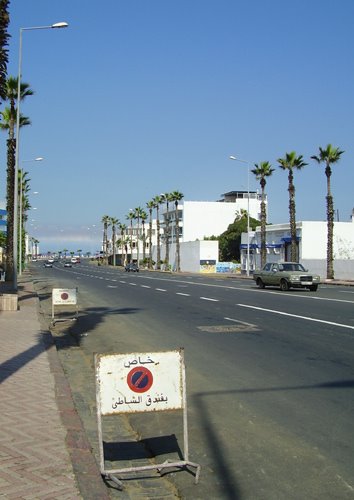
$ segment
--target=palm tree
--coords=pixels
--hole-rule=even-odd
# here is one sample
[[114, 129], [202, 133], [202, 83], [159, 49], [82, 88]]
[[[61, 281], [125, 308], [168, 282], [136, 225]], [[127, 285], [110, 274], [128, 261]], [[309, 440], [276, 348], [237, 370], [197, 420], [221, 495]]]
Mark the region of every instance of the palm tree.
[[[14, 259], [13, 250], [14, 240], [13, 242], [14, 210], [15, 170], [16, 141], [15, 136], [15, 127], [17, 111], [16, 108], [16, 103], [18, 95], [18, 78], [8, 77], [5, 84], [4, 93], [4, 100], [9, 102], [10, 107], [5, 109], [1, 114], [3, 122], [0, 125], [0, 129], [8, 131], [7, 150], [7, 268], [6, 279], [11, 282], [14, 278]], [[33, 92], [27, 83], [20, 83], [20, 101], [33, 94]], [[20, 114], [20, 119], [19, 123], [20, 127], [30, 124], [30, 120]]]
[[8, 40], [10, 36], [7, 31], [8, 26], [10, 18], [8, 12], [9, 0], [0, 0], [0, 97], [3, 101], [6, 100], [6, 84], [7, 74], [8, 52], [7, 45], [8, 47]]
[[165, 227], [165, 259], [167, 267], [169, 267], [169, 258], [170, 236], [170, 228], [169, 207], [169, 203], [173, 201], [172, 196], [171, 198], [171, 193], [166, 193], [161, 196], [163, 196], [163, 200], [166, 204], [166, 208]]
[[154, 201], [150, 200], [152, 201], [147, 202], [146, 205], [149, 211], [149, 263], [148, 265], [149, 269], [152, 269], [152, 215], [155, 205]]
[[115, 249], [116, 245], [116, 226], [119, 222], [120, 221], [116, 218], [112, 217], [110, 219], [110, 224], [112, 227], [112, 241], [113, 259], [113, 266], [117, 265], [116, 264], [116, 253]]
[[173, 191], [170, 195], [171, 197], [171, 201], [173, 201], [175, 205], [175, 220], [176, 242], [176, 254], [177, 260], [176, 271], [179, 272], [180, 270], [180, 251], [179, 230], [179, 220], [178, 207], [178, 203], [182, 200], [184, 196], [181, 192], [177, 191]]
[[267, 216], [265, 198], [265, 194], [266, 178], [271, 176], [275, 169], [273, 169], [271, 165], [268, 161], [264, 161], [257, 164], [255, 164], [255, 168], [251, 171], [256, 177], [256, 179], [260, 181], [261, 191], [261, 255], [261, 267], [263, 268], [266, 262], [266, 226]]
[[280, 158], [277, 160], [281, 169], [288, 171], [288, 181], [289, 203], [290, 234], [291, 238], [291, 261], [298, 262], [297, 236], [296, 238], [296, 214], [295, 199], [294, 172], [295, 169], [299, 170], [308, 164], [303, 161], [303, 156], [301, 155], [297, 156], [295, 151], [289, 152], [291, 153], [286, 153], [284, 158]]
[[135, 217], [135, 215], [134, 211], [130, 210], [130, 212], [126, 215], [126, 219], [130, 221], [130, 250], [131, 248], [130, 262], [134, 261], [133, 260], [133, 231], [132, 222]]
[[28, 218], [27, 212], [31, 207], [28, 194], [30, 190], [28, 172], [23, 171], [23, 169], [18, 169], [18, 198], [20, 201], [20, 209], [21, 213], [19, 213], [19, 224], [21, 224], [19, 243], [21, 246], [21, 252], [19, 252], [21, 259], [21, 269], [24, 265], [26, 260], [25, 250], [26, 252], [26, 241], [25, 224]]
[[124, 258], [125, 242], [125, 234], [127, 227], [125, 224], [121, 223], [119, 225], [121, 237], [120, 239], [121, 243], [122, 251], [122, 257], [123, 265], [126, 265], [127, 254]]
[[[5, 108], [3, 112], [0, 113], [2, 120], [0, 123], [0, 130], [8, 131], [7, 150], [7, 193], [6, 197], [7, 221], [7, 252], [7, 267], [6, 280], [12, 281], [14, 276], [13, 261], [13, 244], [14, 208], [15, 174], [15, 164], [16, 144], [16, 140], [14, 136], [14, 128], [15, 126], [14, 117], [16, 117], [16, 108], [14, 111], [14, 115], [9, 108]], [[20, 128], [31, 124], [29, 118], [20, 114]]]
[[334, 210], [333, 197], [331, 193], [331, 179], [332, 171], [331, 166], [339, 161], [341, 156], [344, 152], [335, 147], [330, 144], [328, 144], [326, 148], [319, 147], [319, 155], [310, 156], [318, 163], [322, 163], [326, 164], [325, 173], [327, 180], [327, 194], [326, 198], [327, 206], [327, 279], [334, 279], [333, 256], [333, 242], [334, 220]]
[[139, 249], [140, 231], [140, 225], [141, 215], [143, 211], [143, 208], [139, 206], [140, 207], [135, 208], [134, 211], [134, 217], [137, 221], [137, 263], [139, 266]]
[[38, 244], [41, 242], [37, 239], [35, 238], [32, 238], [32, 241], [35, 247], [35, 255], [36, 259], [38, 255]]
[[161, 196], [160, 195], [156, 195], [153, 199], [154, 207], [156, 210], [156, 220], [157, 240], [157, 261], [156, 268], [159, 269], [161, 268], [161, 259], [160, 238], [160, 227], [159, 212], [159, 208], [161, 204], [163, 201]]
[[145, 226], [145, 222], [147, 219], [147, 215], [146, 211], [142, 209], [140, 216], [142, 224], [142, 232], [143, 250], [143, 260], [145, 266], [146, 252], [146, 237]]
[[64, 258], [66, 259], [67, 254], [68, 250], [67, 248], [64, 248], [62, 252], [64, 253]]
[[107, 258], [107, 246], [108, 248], [107, 233], [108, 227], [110, 223], [110, 216], [106, 215], [103, 215], [101, 221], [103, 224], [103, 243], [102, 245], [103, 257], [105, 261]]

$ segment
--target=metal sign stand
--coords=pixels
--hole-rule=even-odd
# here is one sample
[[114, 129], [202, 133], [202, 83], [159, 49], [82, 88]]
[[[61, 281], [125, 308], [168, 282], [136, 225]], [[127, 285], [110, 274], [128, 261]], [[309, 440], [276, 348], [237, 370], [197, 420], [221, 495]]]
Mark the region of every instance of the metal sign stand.
[[[78, 318], [78, 310], [77, 295], [78, 289], [76, 288], [74, 289], [52, 289], [52, 325], [54, 326], [57, 322], [72, 321], [76, 321]], [[73, 304], [76, 308], [76, 313], [74, 317], [60, 318], [55, 319], [55, 306], [68, 306]], [[65, 298], [58, 298], [58, 294], [63, 296]]]
[[[183, 448], [183, 454], [184, 460], [176, 460], [178, 461], [168, 460], [159, 464], [154, 464], [142, 466], [113, 469], [106, 469], [105, 464], [103, 444], [102, 419], [101, 416], [108, 413], [102, 413], [102, 399], [101, 388], [98, 379], [100, 357], [105, 355], [95, 355], [96, 389], [97, 418], [98, 428], [99, 447], [100, 459], [100, 471], [102, 476], [113, 481], [117, 485], [120, 490], [124, 489], [121, 479], [115, 476], [115, 474], [125, 474], [153, 470], [157, 470], [160, 474], [164, 469], [173, 468], [186, 469], [188, 466], [195, 469], [195, 484], [198, 484], [201, 469], [201, 465], [189, 460], [188, 434], [187, 415], [186, 384], [184, 358], [183, 353], [183, 349], [179, 349], [179, 353], [181, 361], [181, 386], [183, 418], [183, 439], [184, 443]], [[120, 400], [123, 405], [123, 399]]]

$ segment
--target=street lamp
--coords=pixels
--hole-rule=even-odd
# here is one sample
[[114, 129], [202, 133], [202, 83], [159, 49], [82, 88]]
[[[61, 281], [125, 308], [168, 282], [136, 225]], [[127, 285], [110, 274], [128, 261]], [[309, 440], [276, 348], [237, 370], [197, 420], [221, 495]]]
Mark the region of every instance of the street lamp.
[[249, 212], [250, 204], [249, 200], [250, 196], [249, 180], [250, 174], [250, 170], [249, 165], [251, 164], [247, 161], [243, 160], [231, 155], [231, 156], [228, 157], [232, 160], [239, 161], [239, 162], [247, 164], [247, 194], [248, 198], [247, 203], [247, 252], [246, 271], [246, 275], [249, 276], [250, 274], [250, 241], [249, 234], [250, 230], [249, 217]]
[[17, 268], [18, 246], [18, 181], [19, 159], [19, 150], [20, 128], [20, 109], [21, 87], [22, 54], [22, 35], [23, 31], [59, 28], [64, 28], [68, 27], [68, 23], [64, 22], [60, 22], [47, 26], [39, 26], [23, 28], [20, 28], [19, 43], [19, 54], [18, 77], [17, 100], [16, 132], [16, 141], [15, 162], [14, 195], [13, 220], [13, 282], [14, 290], [17, 291]]
[[[23, 214], [23, 169], [21, 169], [20, 190], [19, 214], [19, 276], [21, 276], [22, 272], [22, 236]], [[32, 160], [23, 160], [22, 163], [36, 161], [41, 161], [45, 158], [39, 157], [36, 158]], [[35, 194], [39, 192], [35, 192], [34, 194]]]

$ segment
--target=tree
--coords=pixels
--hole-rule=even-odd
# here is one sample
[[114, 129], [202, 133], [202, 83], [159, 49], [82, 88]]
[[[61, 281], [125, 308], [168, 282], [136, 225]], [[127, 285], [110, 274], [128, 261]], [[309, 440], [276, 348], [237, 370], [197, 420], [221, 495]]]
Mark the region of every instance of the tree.
[[267, 216], [265, 198], [265, 194], [266, 178], [272, 175], [274, 171], [271, 165], [268, 161], [264, 161], [257, 164], [255, 164], [255, 168], [251, 171], [256, 177], [256, 179], [260, 181], [261, 191], [261, 254], [261, 267], [265, 266], [266, 260], [266, 228]]
[[116, 249], [115, 251], [116, 243], [116, 227], [119, 222], [120, 221], [116, 218], [112, 217], [110, 219], [110, 224], [112, 228], [112, 242], [113, 260], [113, 266], [117, 265], [116, 264]]
[[139, 249], [140, 231], [140, 222], [143, 211], [144, 212], [143, 208], [139, 206], [140, 207], [135, 208], [134, 211], [134, 217], [137, 221], [137, 263], [139, 266]]
[[133, 260], [133, 231], [132, 222], [135, 217], [135, 214], [132, 210], [127, 214], [126, 219], [130, 221], [130, 250], [131, 248], [130, 262], [134, 261]]
[[147, 214], [145, 210], [142, 210], [141, 213], [142, 230], [143, 251], [143, 260], [145, 266], [146, 254], [146, 240], [145, 223], [147, 219]]
[[8, 8], [9, 4], [9, 0], [0, 0], [0, 97], [4, 102], [6, 99], [6, 89], [7, 71], [8, 55], [8, 51], [7, 47], [10, 36], [7, 31], [10, 19], [9, 18]]
[[325, 169], [325, 173], [327, 180], [327, 194], [326, 198], [327, 222], [327, 279], [334, 279], [333, 256], [333, 242], [334, 220], [334, 208], [333, 197], [331, 191], [331, 179], [332, 171], [331, 166], [339, 161], [344, 152], [335, 147], [330, 144], [328, 144], [326, 148], [319, 147], [319, 154], [310, 157], [319, 164], [323, 163], [326, 165]]
[[18, 199], [20, 200], [20, 204], [21, 214], [19, 211], [19, 219], [18, 223], [21, 224], [21, 237], [19, 243], [21, 246], [21, 266], [23, 267], [25, 263], [26, 259], [26, 241], [25, 224], [28, 218], [27, 213], [31, 207], [28, 194], [30, 190], [28, 172], [23, 171], [23, 169], [19, 169], [18, 174]]
[[149, 263], [148, 265], [149, 269], [152, 269], [152, 216], [155, 205], [154, 201], [150, 200], [152, 201], [147, 202], [146, 205], [149, 211]]
[[[213, 240], [218, 239], [219, 243], [219, 248], [220, 260], [226, 262], [235, 261], [240, 262], [241, 234], [247, 232], [248, 227], [247, 220], [247, 210], [241, 210], [241, 212], [236, 214], [236, 217], [233, 223], [228, 226], [227, 230], [218, 237], [213, 236], [207, 239]], [[253, 231], [261, 222], [249, 216], [249, 226]]]
[[121, 238], [120, 239], [122, 251], [122, 257], [123, 265], [126, 265], [127, 256], [126, 252], [125, 255], [124, 257], [124, 252], [126, 248], [125, 243], [125, 234], [127, 227], [125, 224], [121, 223], [119, 225]]
[[159, 212], [159, 208], [162, 203], [162, 197], [158, 195], [156, 195], [153, 199], [154, 207], [156, 210], [156, 215], [157, 245], [157, 259], [156, 268], [159, 269], [161, 268], [161, 258], [160, 237], [160, 227]]
[[281, 169], [288, 171], [288, 181], [289, 203], [290, 234], [291, 236], [291, 261], [296, 262], [298, 261], [297, 241], [296, 232], [296, 218], [295, 195], [295, 188], [293, 180], [294, 178], [294, 171], [295, 169], [299, 170], [308, 164], [303, 161], [303, 156], [301, 155], [297, 156], [295, 151], [289, 152], [291, 153], [286, 153], [284, 158], [280, 158], [277, 160]]
[[179, 202], [183, 199], [184, 195], [181, 192], [177, 191], [173, 191], [171, 194], [171, 201], [173, 201], [175, 205], [175, 219], [176, 241], [176, 260], [177, 258], [176, 267], [176, 271], [180, 273], [180, 250], [179, 229], [179, 217], [178, 206]]
[[[13, 240], [14, 236], [13, 232], [14, 220], [14, 202], [15, 180], [15, 168], [16, 146], [15, 131], [17, 111], [16, 106], [18, 95], [18, 78], [8, 77], [5, 82], [3, 99], [11, 105], [2, 112], [1, 111], [2, 121], [0, 124], [0, 129], [8, 131], [7, 150], [7, 241], [7, 266], [6, 281], [13, 281], [14, 277], [14, 259], [13, 250], [14, 242]], [[24, 82], [20, 84], [20, 101], [33, 94], [33, 90]], [[19, 124], [20, 128], [26, 125], [30, 125], [30, 120], [26, 117], [20, 114]]]
[[101, 221], [103, 224], [103, 243], [102, 245], [103, 257], [106, 262], [107, 256], [107, 250], [108, 244], [107, 237], [108, 239], [107, 233], [108, 227], [110, 223], [110, 216], [106, 215], [103, 215]]
[[167, 266], [169, 266], [169, 259], [170, 237], [170, 224], [169, 207], [169, 203], [173, 201], [171, 193], [166, 193], [162, 195], [162, 200], [166, 203], [166, 207], [165, 228], [165, 261]]

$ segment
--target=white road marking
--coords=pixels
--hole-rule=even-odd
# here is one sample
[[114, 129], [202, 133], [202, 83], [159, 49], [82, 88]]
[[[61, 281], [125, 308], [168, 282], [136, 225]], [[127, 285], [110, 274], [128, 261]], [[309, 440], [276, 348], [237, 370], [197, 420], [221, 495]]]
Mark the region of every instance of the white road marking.
[[245, 322], [238, 320], [232, 318], [224, 317], [225, 320], [234, 322], [242, 324], [248, 326], [252, 327], [256, 327], [257, 326], [251, 323]]
[[334, 322], [324, 320], [316, 319], [315, 318], [298, 315], [287, 313], [280, 311], [263, 308], [259, 307], [242, 304], [237, 304], [238, 306], [253, 309], [272, 313], [290, 317], [293, 317], [310, 321], [326, 324], [340, 327], [354, 330], [354, 326], [342, 324]]
[[166, 289], [156, 288], [154, 289], [157, 291], [166, 292], [167, 290]]
[[189, 298], [190, 294], [178, 292], [176, 292], [176, 295], [187, 296], [188, 296]]
[[111, 288], [117, 288], [117, 286], [115, 285], [109, 285], [106, 287]]
[[217, 302], [220, 300], [206, 297], [200, 297], [201, 300], [203, 300]]
[[150, 289], [151, 287], [147, 285], [139, 285], [143, 288], [147, 288]]

